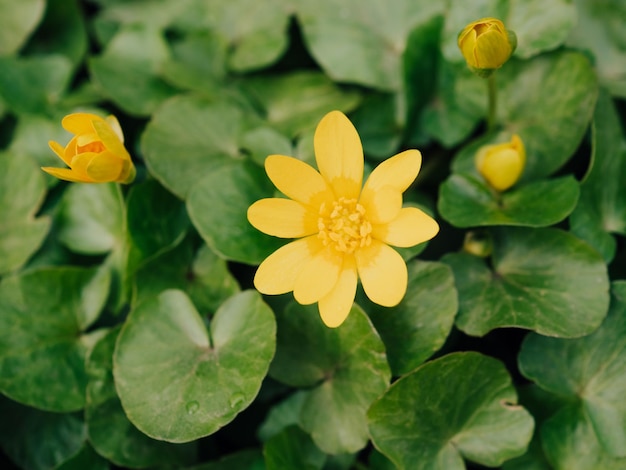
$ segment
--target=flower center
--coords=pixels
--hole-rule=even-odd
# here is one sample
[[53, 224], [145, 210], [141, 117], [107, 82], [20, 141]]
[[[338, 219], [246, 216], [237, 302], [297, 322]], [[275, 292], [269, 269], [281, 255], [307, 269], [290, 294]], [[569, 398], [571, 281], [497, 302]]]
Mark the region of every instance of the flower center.
[[371, 244], [371, 235], [372, 227], [370, 222], [365, 218], [365, 208], [354, 199], [341, 197], [330, 206], [325, 203], [321, 205], [319, 213], [318, 226], [319, 231], [318, 236], [326, 246], [331, 246], [337, 251], [350, 254], [359, 248], [367, 246]]
[[104, 151], [105, 147], [101, 141], [94, 141], [82, 146], [77, 146], [77, 152], [80, 153], [88, 153], [86, 152], [100, 153]]

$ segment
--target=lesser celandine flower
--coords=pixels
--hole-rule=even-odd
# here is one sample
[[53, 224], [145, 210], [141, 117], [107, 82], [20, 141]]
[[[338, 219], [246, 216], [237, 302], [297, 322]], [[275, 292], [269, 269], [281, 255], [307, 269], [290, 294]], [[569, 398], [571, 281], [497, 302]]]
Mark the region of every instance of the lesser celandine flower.
[[475, 160], [476, 167], [479, 172], [485, 179], [489, 185], [498, 191], [505, 191], [514, 185], [519, 179], [524, 169], [525, 163], [525, 149], [522, 141], [518, 135], [514, 134], [509, 142], [484, 146], [480, 148], [476, 155]]
[[118, 121], [113, 115], [103, 118], [93, 114], [85, 113], [76, 113], [65, 116], [62, 121], [62, 126], [68, 131], [75, 135], [65, 147], [54, 141], [49, 142], [50, 147], [69, 168], [63, 168], [43, 167], [42, 169], [53, 176], [66, 181], [96, 183], [112, 182], [129, 183], [134, 180], [136, 171], [129, 154], [123, 144], [123, 134]]
[[407, 150], [381, 163], [362, 186], [364, 160], [361, 142], [356, 130], [346, 116], [337, 110], [326, 115], [318, 125], [314, 138], [315, 157], [319, 171], [294, 157], [271, 155], [264, 161], [267, 174], [276, 187], [289, 198], [270, 198], [257, 201], [248, 209], [248, 218], [251, 224], [262, 232], [278, 237], [299, 239], [282, 247], [267, 258], [258, 268], [254, 281], [256, 288], [264, 294], [283, 294], [291, 291], [300, 304], [317, 304], [324, 323], [330, 327], [340, 326], [352, 307], [359, 277], [366, 294], [374, 303], [392, 307], [400, 302], [407, 288], [407, 267], [401, 255], [390, 246], [409, 247], [428, 240], [435, 236], [439, 228], [436, 222], [420, 209], [402, 206], [402, 194], [416, 178], [421, 165], [421, 153], [416, 150]]
[[486, 76], [502, 66], [510, 57], [516, 46], [517, 42], [515, 34], [511, 31], [507, 30], [502, 22], [495, 18], [484, 18], [467, 25], [461, 32], [458, 37], [458, 44], [467, 63], [470, 68], [481, 76]]

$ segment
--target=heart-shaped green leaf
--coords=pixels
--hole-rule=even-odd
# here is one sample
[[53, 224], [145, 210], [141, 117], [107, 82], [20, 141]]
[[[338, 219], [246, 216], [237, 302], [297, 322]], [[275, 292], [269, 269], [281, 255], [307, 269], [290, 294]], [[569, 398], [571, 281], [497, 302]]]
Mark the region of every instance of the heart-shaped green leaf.
[[109, 291], [109, 276], [106, 270], [67, 268], [43, 268], [4, 278], [0, 284], [0, 385], [1, 392], [19, 402], [45, 410], [61, 412], [78, 410], [84, 407], [87, 379], [85, 369], [85, 355], [98, 333], [84, 334], [85, 330], [96, 320], [103, 306]]
[[534, 423], [532, 418], [525, 409], [517, 404], [517, 395], [504, 365], [492, 358], [473, 352], [451, 354], [425, 364], [397, 381], [371, 407], [368, 412], [369, 427], [373, 442], [377, 449], [391, 459], [398, 469], [422, 470], [437, 468], [449, 470], [465, 470], [463, 458], [492, 467], [499, 466], [504, 461], [523, 453], [531, 438]]
[[442, 216], [454, 226], [463, 227], [498, 225], [510, 225], [539, 227], [553, 225], [566, 218], [575, 208], [579, 195], [579, 185], [572, 176], [534, 182], [517, 186], [501, 194], [492, 190], [482, 178], [469, 174], [452, 174], [440, 187], [438, 209]]
[[9, 55], [19, 50], [28, 37], [33, 31], [43, 16], [46, 4], [46, 0], [26, 0], [22, 2], [16, 3], [11, 0], [0, 0], [0, 56]]
[[547, 338], [537, 335], [529, 335], [524, 342], [519, 357], [520, 370], [526, 376], [548, 391], [574, 399], [583, 405], [585, 415], [589, 417], [599, 441], [609, 454], [618, 457], [626, 457], [626, 410], [624, 406], [624, 396], [626, 396], [626, 282], [618, 281], [613, 284], [613, 297], [610, 311], [603, 324], [594, 332], [586, 337], [570, 340]]
[[576, 337], [591, 333], [598, 327], [606, 315], [609, 302], [609, 284], [606, 266], [598, 253], [588, 245], [566, 232], [554, 229], [504, 228], [492, 230], [493, 246], [490, 267], [480, 258], [465, 253], [449, 254], [442, 259], [453, 268], [459, 296], [460, 307], [456, 322], [457, 327], [470, 335], [481, 336], [495, 328], [510, 326], [531, 329], [543, 335], [565, 337]]
[[318, 447], [328, 454], [355, 452], [367, 445], [368, 437], [365, 413], [371, 402], [385, 390], [389, 382], [390, 372], [384, 353], [383, 343], [365, 314], [358, 306], [354, 306], [345, 322], [338, 328], [327, 328], [322, 322], [315, 306], [304, 307], [292, 301], [288, 307], [278, 312], [278, 342], [276, 355], [270, 370], [272, 377], [291, 386], [307, 388], [300, 412], [300, 426], [309, 433]]
[[50, 227], [50, 218], [42, 217], [35, 219], [35, 215], [45, 195], [46, 187], [42, 172], [36, 166], [29, 157], [12, 153], [0, 153], [0, 221], [0, 275], [19, 269], [41, 245]]
[[182, 291], [168, 290], [136, 307], [130, 314], [121, 331], [115, 350], [113, 366], [116, 387], [125, 412], [132, 423], [149, 437], [172, 442], [188, 442], [213, 433], [229, 422], [252, 402], [259, 390], [273, 356], [275, 347], [275, 321], [271, 311], [256, 292], [248, 291], [237, 294], [225, 302], [212, 319], [209, 332], [188, 297]]
[[393, 375], [402, 375], [414, 369], [427, 359], [443, 345], [452, 327], [458, 306], [456, 290], [452, 273], [448, 266], [438, 263], [413, 261], [408, 266], [408, 284], [407, 293], [399, 305], [390, 309], [368, 302], [366, 310], [385, 344], [388, 359]]
[[581, 194], [579, 203], [569, 219], [572, 232], [589, 243], [601, 253], [607, 262], [613, 258], [616, 248], [616, 242], [610, 233], [626, 234], [626, 193], [623, 189], [623, 183], [626, 179], [626, 142], [617, 112], [608, 94], [601, 93], [595, 112], [593, 126], [593, 146], [592, 165], [581, 186]]
[[259, 199], [271, 196], [274, 190], [269, 180], [258, 166], [244, 162], [239, 162], [218, 169], [208, 174], [192, 188], [188, 196], [187, 207], [192, 222], [200, 234], [214, 252], [225, 258], [250, 264], [258, 264], [272, 252], [285, 243], [283, 240], [263, 234], [256, 229], [248, 222], [246, 214], [249, 206]]
[[85, 416], [89, 440], [98, 453], [120, 467], [143, 468], [165, 465], [183, 466], [194, 461], [195, 453], [195, 444], [173, 444], [152, 439], [141, 432], [127, 419], [116, 392], [112, 374], [114, 350], [120, 327], [110, 331], [96, 343], [88, 357], [86, 367], [89, 378], [87, 389]]

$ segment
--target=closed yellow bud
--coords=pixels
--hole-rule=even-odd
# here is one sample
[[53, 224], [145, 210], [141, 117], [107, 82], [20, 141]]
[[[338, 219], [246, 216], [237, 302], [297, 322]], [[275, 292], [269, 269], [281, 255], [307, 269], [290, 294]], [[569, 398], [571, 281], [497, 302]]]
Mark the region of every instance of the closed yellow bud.
[[472, 70], [482, 76], [487, 76], [496, 69], [501, 67], [511, 56], [516, 46], [517, 42], [515, 34], [505, 28], [504, 24], [500, 20], [493, 18], [484, 18], [467, 25], [461, 32], [458, 37], [458, 45], [467, 63]]
[[489, 185], [498, 191], [505, 191], [514, 185], [519, 179], [523, 172], [526, 159], [525, 149], [522, 141], [518, 135], [514, 134], [509, 142], [498, 144], [484, 146], [480, 148], [476, 155], [475, 163], [478, 171], [485, 179]]

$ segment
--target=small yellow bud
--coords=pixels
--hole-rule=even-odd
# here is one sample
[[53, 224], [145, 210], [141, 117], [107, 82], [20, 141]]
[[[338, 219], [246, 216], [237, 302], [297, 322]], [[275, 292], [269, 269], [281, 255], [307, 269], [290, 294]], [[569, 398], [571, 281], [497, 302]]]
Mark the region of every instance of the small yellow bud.
[[481, 76], [485, 77], [492, 73], [495, 69], [500, 68], [511, 56], [517, 44], [516, 36], [512, 31], [508, 31], [500, 20], [493, 18], [485, 18], [468, 24], [461, 32], [458, 37], [458, 45], [469, 67], [475, 72]]
[[463, 251], [464, 251], [475, 256], [484, 258], [489, 256], [492, 252], [493, 248], [493, 242], [489, 233], [480, 229], [479, 231], [470, 231], [465, 234], [463, 245]]
[[493, 188], [500, 192], [508, 189], [514, 185], [519, 179], [524, 169], [526, 157], [523, 142], [517, 134], [514, 134], [509, 142], [484, 146], [479, 149], [476, 155], [475, 163], [478, 171]]

